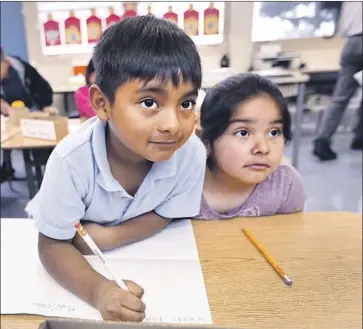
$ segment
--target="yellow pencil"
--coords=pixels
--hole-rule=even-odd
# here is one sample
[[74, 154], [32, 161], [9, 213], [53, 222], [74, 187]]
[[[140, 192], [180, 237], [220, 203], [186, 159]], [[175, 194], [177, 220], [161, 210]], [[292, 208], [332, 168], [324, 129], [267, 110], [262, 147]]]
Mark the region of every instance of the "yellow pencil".
[[81, 223], [77, 222], [79, 223], [74, 224], [74, 226], [79, 234], [94, 254], [96, 255], [103, 265], [105, 269], [121, 289], [128, 291], [128, 288], [122, 279], [117, 278], [112, 272], [109, 265], [108, 264], [106, 259], [103, 254], [94, 241], [81, 224]]
[[242, 231], [245, 235], [258, 250], [272, 267], [279, 275], [285, 283], [287, 285], [292, 285], [293, 283], [292, 281], [277, 264], [275, 261], [267, 251], [256, 239], [252, 234], [245, 229], [242, 229]]

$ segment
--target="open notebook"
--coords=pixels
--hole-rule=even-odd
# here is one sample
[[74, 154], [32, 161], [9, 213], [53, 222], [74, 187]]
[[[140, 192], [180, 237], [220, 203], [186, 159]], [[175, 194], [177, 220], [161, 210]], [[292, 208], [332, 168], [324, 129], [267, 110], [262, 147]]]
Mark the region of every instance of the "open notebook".
[[[113, 272], [125, 279], [130, 279], [136, 282], [146, 290], [143, 299], [146, 305], [146, 322], [191, 323], [211, 324], [212, 320], [192, 226], [190, 220], [174, 221], [162, 232], [146, 240], [105, 253]], [[39, 261], [37, 249], [37, 231], [31, 219], [1, 219], [1, 314], [38, 314], [46, 316], [97, 320], [101, 319], [99, 312], [58, 285], [47, 273]], [[98, 271], [106, 276], [102, 266], [95, 256], [85, 256], [91, 265]]]

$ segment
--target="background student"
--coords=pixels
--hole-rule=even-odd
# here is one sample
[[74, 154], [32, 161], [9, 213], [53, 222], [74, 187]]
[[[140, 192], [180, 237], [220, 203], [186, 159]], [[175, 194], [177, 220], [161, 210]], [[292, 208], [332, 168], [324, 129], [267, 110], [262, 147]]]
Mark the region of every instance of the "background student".
[[75, 100], [76, 106], [81, 118], [89, 118], [95, 116], [95, 114], [91, 105], [89, 99], [88, 95], [90, 86], [95, 83], [95, 72], [94, 65], [92, 59], [91, 59], [88, 64], [86, 71], [86, 75], [85, 77], [86, 81], [86, 85], [81, 87], [76, 91], [75, 96]]
[[[23, 102], [28, 109], [48, 112], [51, 114], [57, 114], [58, 110], [52, 106], [53, 100], [53, 91], [49, 84], [38, 72], [35, 68], [25, 61], [15, 56], [6, 56], [2, 48], [0, 49], [1, 69], [0, 91], [1, 105], [1, 114], [8, 116], [11, 103], [18, 100]], [[0, 173], [2, 181], [14, 177], [14, 170], [11, 161], [11, 151], [7, 150], [3, 155], [4, 158]], [[41, 150], [33, 150], [32, 154], [35, 160], [42, 164], [45, 163], [51, 151], [50, 149], [45, 149]]]
[[[362, 46], [363, 42], [362, 25], [362, 2], [347, 2], [343, 6], [341, 22], [345, 23], [343, 27], [343, 32], [346, 38], [344, 47], [341, 53], [340, 62], [340, 69], [337, 82], [332, 97], [331, 103], [325, 111], [321, 128], [317, 138], [314, 142], [314, 148], [313, 153], [322, 161], [337, 159], [337, 155], [331, 148], [331, 140], [339, 125], [350, 100], [359, 86], [359, 84], [354, 77], [355, 74], [363, 69], [363, 57]], [[363, 143], [363, 107], [361, 101], [357, 117], [359, 118], [354, 131], [354, 138], [351, 144], [351, 149], [361, 150]]]

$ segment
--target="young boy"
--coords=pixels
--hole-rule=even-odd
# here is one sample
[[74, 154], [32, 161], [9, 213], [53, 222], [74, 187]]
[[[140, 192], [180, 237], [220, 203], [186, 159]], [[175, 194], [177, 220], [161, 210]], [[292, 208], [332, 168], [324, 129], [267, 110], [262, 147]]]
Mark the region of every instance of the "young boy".
[[93, 59], [95, 67], [96, 83], [90, 87], [89, 96], [97, 117], [89, 119], [77, 132], [65, 138], [54, 150], [48, 162], [40, 191], [27, 207], [28, 214], [34, 219], [39, 232], [39, 254], [44, 267], [61, 285], [98, 309], [104, 320], [142, 321], [145, 315], [145, 306], [141, 300], [144, 290], [134, 283], [127, 282], [130, 292], [121, 289], [91, 268], [82, 255], [89, 251], [75, 232], [74, 223], [83, 219], [84, 226], [100, 248], [106, 250], [146, 238], [161, 230], [174, 218], [192, 217], [198, 214], [200, 205], [205, 169], [206, 150], [195, 134], [190, 138], [194, 129], [194, 110], [197, 92], [201, 85], [201, 70], [200, 57], [191, 39], [173, 23], [150, 16], [141, 16], [124, 20], [105, 31], [94, 52]]

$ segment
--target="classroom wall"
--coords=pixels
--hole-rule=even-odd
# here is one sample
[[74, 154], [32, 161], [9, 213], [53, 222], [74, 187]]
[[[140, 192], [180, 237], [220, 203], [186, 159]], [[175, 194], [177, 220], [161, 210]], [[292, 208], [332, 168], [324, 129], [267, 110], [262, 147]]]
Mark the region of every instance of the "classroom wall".
[[27, 43], [25, 35], [24, 22], [23, 18], [22, 11], [23, 6], [21, 2], [16, 2], [13, 1], [9, 2], [0, 2], [0, 12], [1, 16], [0, 20], [1, 30], [1, 45], [8, 54], [13, 54], [18, 56], [25, 60], [28, 60]]
[[[248, 69], [250, 62], [252, 47], [250, 40], [252, 28], [249, 20], [241, 20], [239, 13], [243, 12], [246, 16], [251, 17], [253, 5], [249, 2], [235, 2], [231, 3], [226, 3], [226, 21], [225, 29], [226, 35], [224, 43], [220, 45], [206, 46], [198, 47], [202, 60], [203, 70], [212, 70], [219, 67], [220, 60], [225, 53], [229, 50], [231, 66], [234, 71], [244, 71]], [[24, 18], [28, 43], [29, 59], [48, 80], [54, 88], [61, 88], [68, 84], [67, 80], [72, 73], [71, 62], [79, 63], [88, 61], [90, 54], [61, 55], [57, 56], [44, 56], [41, 51], [39, 27], [36, 6], [36, 2], [23, 2], [24, 8]]]
[[[228, 51], [232, 70], [236, 72], [242, 72], [248, 70], [250, 66], [253, 53], [257, 51], [259, 44], [253, 44], [251, 40], [253, 8], [253, 2], [226, 2], [225, 33], [225, 42], [220, 45], [198, 47], [201, 56], [204, 71], [210, 71], [219, 67], [219, 63], [222, 56]], [[36, 2], [23, 2], [24, 10], [24, 20], [26, 31], [26, 35], [28, 42], [28, 49], [29, 59], [48, 80], [55, 89], [64, 87], [68, 85], [68, 77], [72, 74], [72, 70], [71, 66], [72, 62], [81, 62], [86, 63], [91, 54], [62, 55], [58, 56], [44, 56], [41, 52], [39, 27], [36, 6]], [[322, 39], [288, 40], [280, 42], [283, 50], [300, 52], [301, 58], [312, 68], [338, 68], [339, 56], [343, 42], [341, 38], [333, 38], [328, 40]]]
[[[278, 42], [281, 46], [282, 51], [296, 52], [300, 54], [301, 60], [306, 63], [308, 69], [318, 70], [320, 69], [324, 70], [335, 69], [339, 69], [339, 65], [340, 53], [344, 43], [344, 39], [341, 37], [335, 37], [330, 39], [316, 38], [307, 39], [285, 40]], [[254, 43], [253, 48], [253, 52], [257, 52], [263, 43]], [[273, 43], [278, 43], [276, 42], [270, 42]]]

